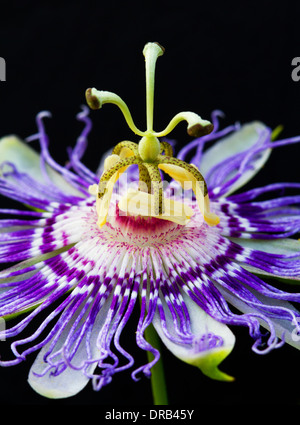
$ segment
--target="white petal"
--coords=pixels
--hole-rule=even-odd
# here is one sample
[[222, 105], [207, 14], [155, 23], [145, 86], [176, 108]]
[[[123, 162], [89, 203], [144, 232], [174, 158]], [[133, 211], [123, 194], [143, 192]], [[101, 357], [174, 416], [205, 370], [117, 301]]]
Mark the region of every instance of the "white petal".
[[[13, 163], [16, 167], [18, 171], [29, 174], [34, 179], [41, 182], [46, 183], [40, 168], [40, 155], [26, 143], [20, 140], [17, 136], [11, 135], [12, 136], [7, 136], [0, 139], [0, 164], [7, 161]], [[82, 193], [73, 188], [73, 186], [66, 182], [62, 176], [48, 165], [46, 167], [49, 176], [53, 183], [66, 194], [71, 194], [77, 196], [82, 196]]]
[[[271, 320], [278, 338], [282, 338], [284, 333], [284, 340], [289, 344], [298, 349], [300, 349], [300, 338], [298, 334], [297, 335], [296, 323], [300, 324], [300, 317], [295, 322], [291, 316], [290, 320], [279, 319], [275, 318], [269, 319]], [[253, 306], [247, 304], [216, 283], [215, 284], [218, 288], [226, 300], [232, 305], [237, 308], [240, 312], [245, 313], [257, 313], [261, 314], [262, 310], [258, 310]], [[299, 312], [292, 304], [287, 301], [284, 301], [270, 298], [263, 295], [252, 289], [250, 290], [257, 298], [260, 301], [265, 305], [273, 306], [277, 306], [282, 308], [287, 309], [298, 314]], [[262, 319], [258, 318], [261, 325], [266, 329], [270, 330], [268, 324]]]
[[[232, 377], [222, 372], [218, 369], [218, 365], [228, 356], [234, 347], [235, 337], [229, 328], [225, 325], [217, 321], [211, 317], [186, 295], [182, 295], [189, 312], [191, 325], [191, 330], [194, 336], [194, 344], [187, 345], [174, 343], [166, 336], [161, 326], [160, 317], [157, 311], [154, 317], [153, 324], [160, 337], [166, 346], [175, 356], [184, 361], [199, 368], [203, 373], [213, 379], [231, 381]], [[197, 349], [197, 342], [209, 333], [223, 338], [223, 345], [219, 347], [206, 349], [202, 345], [201, 350]], [[165, 307], [165, 312], [169, 331], [172, 336], [176, 336], [170, 312]]]
[[252, 249], [262, 251], [268, 253], [280, 254], [286, 255], [299, 253], [300, 257], [300, 241], [288, 238], [272, 240], [245, 239], [239, 238], [228, 238], [241, 246]]
[[[283, 239], [271, 240], [259, 240], [251, 239], [233, 238], [229, 238], [234, 242], [242, 246], [242, 247], [273, 254], [286, 255], [294, 255], [298, 253], [300, 258], [300, 241], [292, 239], [287, 238]], [[241, 264], [245, 269], [255, 274], [277, 277], [294, 281], [300, 280], [300, 274], [292, 276], [279, 275], [281, 274], [277, 273], [276, 275], [270, 272], [245, 264]], [[292, 261], [297, 258], [295, 257], [286, 261]], [[299, 257], [297, 259], [299, 262]]]
[[[0, 285], [7, 283], [16, 282], [21, 281], [37, 273], [42, 266], [44, 261], [57, 255], [65, 251], [71, 247], [67, 246], [62, 248], [61, 248], [51, 252], [40, 255], [18, 263], [6, 269], [0, 271]], [[37, 265], [36, 269], [28, 272], [21, 273], [20, 271], [35, 265]], [[10, 273], [18, 271], [18, 273], [14, 276], [9, 277]], [[0, 288], [0, 293], [4, 292], [9, 289], [5, 288]], [[42, 263], [38, 266], [38, 263]]]
[[[47, 353], [51, 340], [40, 352], [37, 357], [31, 368], [28, 381], [31, 386], [36, 392], [45, 397], [57, 399], [60, 398], [66, 398], [77, 394], [86, 386], [90, 379], [80, 371], [67, 367], [62, 373], [57, 376], [52, 376], [49, 371], [42, 377], [36, 376], [35, 373], [40, 374], [43, 372], [48, 365], [44, 362], [43, 357]], [[96, 344], [97, 338], [104, 324], [107, 314], [111, 299], [110, 296], [98, 314], [93, 327], [90, 340], [90, 349], [92, 357], [95, 358], [99, 357], [100, 352]], [[85, 339], [83, 339], [72, 361], [73, 364], [78, 366], [87, 359], [85, 343]], [[57, 343], [54, 352], [61, 348], [65, 341], [73, 322], [67, 325]], [[89, 366], [88, 372], [92, 374], [97, 365], [98, 364], [94, 363]]]
[[[199, 167], [201, 172], [205, 178], [213, 167], [230, 157], [242, 152], [246, 151], [254, 146], [258, 142], [261, 132], [267, 130], [267, 128], [262, 122], [253, 122], [242, 126], [241, 129], [222, 139], [206, 151], [203, 153]], [[231, 186], [226, 196], [235, 191], [240, 187], [246, 184], [263, 166], [267, 160], [271, 152], [271, 149], [267, 149], [260, 154], [255, 160], [252, 160], [252, 164], [253, 168], [244, 172], [242, 176]], [[209, 180], [207, 182], [209, 186]]]
[[[43, 357], [47, 350], [48, 346], [47, 344], [38, 355], [30, 371], [28, 381], [31, 387], [39, 394], [45, 397], [55, 399], [66, 398], [77, 394], [86, 386], [89, 380], [81, 371], [74, 370], [69, 367], [58, 376], [51, 376], [48, 371], [45, 376], [39, 377], [34, 373], [41, 374], [47, 365], [43, 362]], [[92, 372], [91, 367], [88, 371]]]

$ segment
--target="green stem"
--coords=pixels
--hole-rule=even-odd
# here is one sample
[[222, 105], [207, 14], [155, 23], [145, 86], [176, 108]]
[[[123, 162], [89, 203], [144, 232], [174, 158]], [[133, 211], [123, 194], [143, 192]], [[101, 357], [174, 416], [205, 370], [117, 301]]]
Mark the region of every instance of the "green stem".
[[[159, 361], [151, 368], [151, 385], [154, 405], [168, 405], [168, 401], [166, 384], [164, 371], [162, 358], [160, 357]], [[160, 345], [160, 341], [158, 336], [155, 330], [151, 324], [145, 329], [145, 334], [146, 340], [155, 348], [159, 350], [161, 354]], [[148, 360], [150, 363], [153, 359], [153, 355], [148, 351], [147, 352]]]
[[272, 132], [271, 135], [271, 139], [272, 141], [276, 140], [279, 135], [283, 130], [283, 126], [282, 125], [278, 125]]

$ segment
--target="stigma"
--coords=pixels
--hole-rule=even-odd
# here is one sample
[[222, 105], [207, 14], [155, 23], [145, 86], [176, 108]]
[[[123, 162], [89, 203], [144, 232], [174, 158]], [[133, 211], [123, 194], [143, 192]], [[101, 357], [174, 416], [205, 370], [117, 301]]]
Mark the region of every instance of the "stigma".
[[198, 115], [192, 112], [183, 112], [176, 114], [164, 130], [157, 132], [153, 128], [155, 68], [158, 57], [164, 53], [163, 47], [157, 43], [146, 43], [143, 52], [145, 58], [146, 78], [146, 109], [147, 127], [146, 131], [142, 131], [136, 127], [128, 107], [122, 99], [116, 94], [91, 88], [86, 90], [86, 100], [91, 109], [100, 109], [105, 103], [112, 103], [119, 107], [130, 129], [137, 135], [141, 137], [138, 143], [130, 141], [122, 141], [115, 146], [111, 155], [106, 158], [103, 172], [98, 185], [90, 186], [90, 193], [96, 197], [96, 206], [98, 218], [97, 224], [101, 228], [106, 222], [114, 186], [122, 173], [132, 165], [138, 165], [139, 173], [139, 179], [138, 190], [134, 192], [127, 192], [119, 202], [119, 209], [129, 215], [147, 217], [152, 217], [173, 222], [185, 226], [194, 213], [189, 207], [180, 202], [165, 198], [161, 173], [165, 173], [180, 183], [183, 189], [192, 189], [195, 195], [199, 209], [206, 223], [210, 226], [216, 226], [219, 222], [219, 217], [210, 210], [209, 198], [206, 183], [201, 173], [195, 165], [189, 164], [174, 157], [172, 146], [165, 141], [161, 142], [159, 138], [168, 135], [181, 121], [187, 121], [187, 133], [193, 137], [199, 137], [208, 134], [214, 129], [211, 122], [203, 119]]

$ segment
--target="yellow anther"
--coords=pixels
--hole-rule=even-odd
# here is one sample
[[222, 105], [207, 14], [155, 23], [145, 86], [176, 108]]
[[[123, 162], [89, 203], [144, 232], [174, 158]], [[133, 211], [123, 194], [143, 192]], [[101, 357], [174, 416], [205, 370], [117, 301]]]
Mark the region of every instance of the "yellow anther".
[[164, 206], [164, 213], [158, 215], [155, 210], [155, 199], [154, 195], [139, 191], [129, 190], [124, 197], [120, 200], [119, 205], [120, 210], [126, 215], [135, 216], [153, 217], [174, 222], [181, 225], [186, 225], [191, 217], [194, 215], [194, 211], [188, 206], [180, 202], [169, 199], [165, 199]]
[[[195, 195], [197, 202], [199, 208], [203, 216], [206, 223], [212, 226], [219, 224], [220, 220], [217, 215], [210, 211], [209, 196], [207, 190], [206, 184], [204, 179], [195, 165], [186, 164], [190, 167], [187, 169], [175, 164], [165, 163], [163, 164], [159, 164], [158, 167], [169, 175], [181, 185], [184, 190], [192, 189]], [[180, 163], [179, 160], [176, 160], [177, 163]]]

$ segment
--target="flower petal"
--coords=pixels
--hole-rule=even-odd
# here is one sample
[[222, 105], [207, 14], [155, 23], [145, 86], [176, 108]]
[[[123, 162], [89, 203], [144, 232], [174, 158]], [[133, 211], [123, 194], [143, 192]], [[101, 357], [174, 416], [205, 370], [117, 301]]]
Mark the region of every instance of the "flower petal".
[[[0, 139], [0, 165], [5, 162], [13, 163], [19, 172], [26, 173], [36, 180], [45, 183], [45, 180], [40, 165], [40, 155], [26, 143], [25, 143], [16, 136], [13, 135], [7, 136]], [[83, 195], [71, 185], [57, 172], [48, 165], [46, 167], [49, 176], [53, 183], [63, 192], [67, 194], [71, 194], [77, 196], [81, 196]]]
[[243, 125], [241, 129], [221, 140], [206, 151], [202, 156], [199, 168], [206, 180], [208, 187], [213, 189], [224, 184], [235, 176], [239, 167], [248, 154], [250, 155], [247, 166], [249, 165], [237, 179], [226, 189], [226, 196], [235, 191], [240, 187], [244, 185], [260, 170], [267, 160], [271, 152], [271, 149], [266, 149], [261, 151], [253, 156], [250, 154], [260, 147], [267, 141], [269, 142], [271, 133], [263, 123], [256, 121], [252, 123]]
[[[288, 266], [292, 260], [295, 268], [288, 274], [284, 274], [285, 269], [281, 263], [281, 268], [277, 269], [276, 274], [272, 272], [271, 268], [265, 270], [248, 264], [242, 264], [243, 267], [252, 273], [256, 274], [269, 276], [277, 278], [278, 277], [282, 279], [287, 280], [292, 283], [300, 280], [300, 275], [297, 271], [296, 265], [299, 263], [300, 251], [300, 241], [298, 240], [286, 238], [285, 239], [267, 240], [244, 239], [242, 238], [228, 238], [244, 248], [248, 248], [252, 250], [269, 254], [274, 254], [277, 256], [282, 256], [282, 260], [285, 260]], [[249, 259], [251, 256], [249, 253], [248, 255]]]
[[[44, 361], [44, 357], [49, 351], [50, 341], [42, 348], [33, 364], [29, 373], [28, 381], [32, 388], [38, 393], [43, 396], [56, 399], [69, 397], [77, 394], [86, 386], [97, 365], [96, 361], [91, 361], [85, 372], [81, 369], [69, 366], [59, 374], [55, 375], [53, 373], [56, 367], [50, 368], [48, 363]], [[106, 301], [97, 316], [91, 333], [89, 346], [90, 354], [93, 359], [99, 359], [100, 351], [97, 345], [97, 339], [106, 320], [110, 303]], [[79, 346], [72, 362], [77, 365], [83, 364], [88, 360], [87, 353], [86, 340], [84, 339]], [[72, 322], [68, 323], [66, 327], [60, 336], [55, 346], [55, 352], [58, 352], [63, 347], [75, 319], [74, 316]], [[59, 358], [63, 361], [64, 359], [62, 355], [58, 354]]]
[[295, 254], [299, 253], [299, 257], [300, 255], [300, 241], [298, 240], [286, 238], [285, 239], [267, 240], [250, 239], [234, 238], [228, 238], [231, 240], [244, 247], [245, 247], [265, 252], [270, 253], [282, 255], [286, 255]]
[[[287, 301], [277, 299], [273, 299], [257, 292], [251, 288], [251, 291], [262, 304], [261, 305], [281, 308], [282, 310], [290, 313], [289, 320], [283, 318], [269, 317], [269, 323], [260, 317], [261, 309], [254, 307], [240, 299], [221, 286], [217, 283], [215, 283], [218, 288], [226, 300], [233, 306], [243, 313], [257, 315], [260, 323], [264, 328], [270, 330], [270, 323], [271, 323], [278, 338], [282, 339], [292, 346], [300, 350], [300, 339], [299, 335], [300, 313], [292, 304]], [[295, 317], [292, 319], [292, 314]]]
[[[230, 353], [234, 347], [235, 337], [229, 328], [225, 325], [217, 321], [211, 317], [186, 295], [183, 296], [190, 318], [191, 328], [194, 338], [192, 344], [181, 344], [175, 343], [169, 338], [165, 334], [162, 328], [160, 318], [157, 311], [154, 317], [153, 324], [160, 337], [166, 346], [175, 356], [189, 364], [193, 365], [199, 368], [204, 374], [213, 379], [219, 380], [232, 381], [234, 378], [219, 370], [218, 366]], [[165, 311], [169, 333], [175, 336], [175, 332], [172, 318], [169, 311], [166, 308]], [[222, 338], [222, 345], [214, 346], [210, 342], [212, 338]]]
[[69, 397], [77, 394], [86, 386], [90, 379], [80, 371], [68, 367], [67, 369], [57, 376], [51, 376], [51, 370], [47, 372], [44, 376], [36, 376], [42, 374], [47, 365], [42, 359], [47, 351], [48, 346], [45, 347], [38, 355], [30, 371], [28, 381], [31, 387], [39, 394], [45, 397], [56, 399]]

